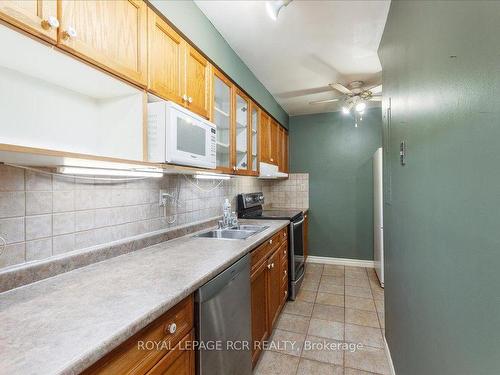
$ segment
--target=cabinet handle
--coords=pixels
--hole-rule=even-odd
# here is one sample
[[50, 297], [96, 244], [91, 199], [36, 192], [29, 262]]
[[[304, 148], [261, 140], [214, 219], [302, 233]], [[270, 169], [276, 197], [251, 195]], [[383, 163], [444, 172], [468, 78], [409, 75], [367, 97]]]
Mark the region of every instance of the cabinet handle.
[[55, 29], [59, 27], [60, 25], [60, 24], [57, 18], [53, 16], [50, 16], [46, 19], [42, 20], [41, 25], [41, 26], [44, 30]]
[[73, 27], [68, 27], [68, 29], [64, 31], [63, 30], [62, 36], [63, 40], [66, 40], [74, 38], [77, 36], [77, 32], [76, 31]]
[[173, 334], [175, 333], [177, 328], [176, 323], [172, 323], [168, 325], [165, 330], [165, 333], [168, 334], [168, 333]]
[[193, 101], [192, 97], [188, 97], [188, 102], [190, 103], [194, 102]]

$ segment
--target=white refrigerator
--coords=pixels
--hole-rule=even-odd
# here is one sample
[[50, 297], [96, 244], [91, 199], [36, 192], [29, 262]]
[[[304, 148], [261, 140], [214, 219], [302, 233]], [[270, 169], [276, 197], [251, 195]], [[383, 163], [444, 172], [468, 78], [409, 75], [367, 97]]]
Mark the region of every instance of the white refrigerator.
[[373, 178], [374, 188], [373, 190], [374, 196], [374, 257], [375, 269], [381, 285], [384, 288], [384, 255], [383, 242], [384, 244], [383, 235], [383, 155], [382, 148], [380, 148], [374, 153], [373, 160]]

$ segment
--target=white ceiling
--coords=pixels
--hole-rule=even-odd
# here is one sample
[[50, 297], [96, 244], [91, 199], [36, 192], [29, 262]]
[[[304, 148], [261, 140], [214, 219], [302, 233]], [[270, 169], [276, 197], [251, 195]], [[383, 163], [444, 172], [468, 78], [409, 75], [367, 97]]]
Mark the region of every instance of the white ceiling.
[[381, 81], [381, 66], [377, 52], [389, 9], [390, 0], [348, 1], [333, 1], [295, 0], [281, 10], [277, 21], [273, 21], [266, 13], [265, 1], [197, 0], [196, 4], [209, 19], [234, 50], [276, 99], [286, 112], [292, 115], [337, 111], [341, 105], [337, 103], [310, 105], [310, 101], [339, 97], [339, 94], [329, 89], [328, 84], [334, 82], [346, 84], [354, 80], [362, 80], [373, 86]]

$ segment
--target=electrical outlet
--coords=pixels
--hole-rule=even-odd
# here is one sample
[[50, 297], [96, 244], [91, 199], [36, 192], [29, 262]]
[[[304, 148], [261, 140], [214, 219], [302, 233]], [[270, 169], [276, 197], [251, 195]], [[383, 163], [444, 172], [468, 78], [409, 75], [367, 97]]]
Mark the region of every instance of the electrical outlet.
[[164, 207], [166, 206], [168, 201], [168, 197], [170, 197], [170, 194], [166, 191], [168, 190], [161, 189], [159, 193], [159, 205], [160, 207]]

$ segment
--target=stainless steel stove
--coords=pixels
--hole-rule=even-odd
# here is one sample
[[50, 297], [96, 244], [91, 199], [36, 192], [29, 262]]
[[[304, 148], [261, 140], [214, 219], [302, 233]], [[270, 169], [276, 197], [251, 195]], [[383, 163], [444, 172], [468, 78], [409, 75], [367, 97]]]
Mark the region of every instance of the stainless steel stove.
[[247, 219], [290, 220], [289, 231], [289, 252], [289, 273], [290, 277], [289, 284], [289, 298], [294, 301], [302, 282], [305, 270], [304, 255], [304, 237], [303, 228], [304, 216], [302, 211], [290, 209], [290, 210], [263, 210], [264, 200], [263, 192], [238, 194], [237, 205], [238, 217]]

